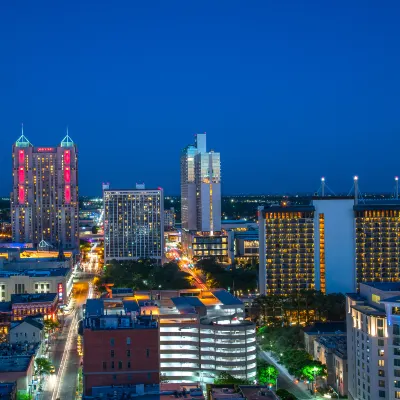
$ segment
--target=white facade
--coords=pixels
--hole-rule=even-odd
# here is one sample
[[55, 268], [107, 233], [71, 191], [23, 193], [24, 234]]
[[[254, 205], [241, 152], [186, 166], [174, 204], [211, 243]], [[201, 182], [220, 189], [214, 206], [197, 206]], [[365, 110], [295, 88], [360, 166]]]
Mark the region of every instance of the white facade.
[[160, 371], [163, 378], [172, 383], [196, 382], [213, 383], [216, 376], [221, 372], [227, 372], [237, 378], [243, 379], [254, 380], [256, 376], [256, 344], [255, 325], [246, 321], [234, 324], [206, 324], [199, 322], [197, 315], [186, 315], [185, 317], [177, 316], [173, 318], [160, 316]]
[[187, 146], [183, 151], [181, 157], [181, 188], [182, 226], [183, 230], [208, 232], [212, 233], [221, 231], [221, 179], [220, 154], [212, 151], [207, 153], [206, 146], [206, 134], [196, 134], [196, 146]]
[[360, 284], [360, 294], [347, 294], [347, 341], [348, 363], [348, 391], [354, 400], [400, 399], [400, 314], [398, 306], [400, 299], [400, 283], [372, 283], [370, 284]]
[[9, 271], [0, 271], [0, 301], [11, 301], [11, 294], [21, 294], [28, 293], [32, 294], [49, 293], [58, 293], [60, 303], [66, 303], [71, 294], [73, 286], [73, 276], [72, 269], [68, 269], [65, 274], [60, 274], [61, 270], [65, 271], [65, 269], [56, 269], [53, 271], [33, 270], [25, 272]]
[[22, 343], [41, 343], [43, 339], [43, 325], [36, 321], [32, 321], [32, 323], [30, 319], [26, 319], [16, 325], [11, 327], [9, 335], [9, 341], [11, 344]]
[[164, 198], [162, 189], [150, 190], [130, 190], [104, 190], [104, 252], [105, 262], [112, 260], [135, 260], [143, 258], [153, 259], [160, 263], [163, 263], [164, 249]]
[[195, 165], [195, 156], [197, 153], [197, 148], [194, 146], [188, 146], [182, 151], [181, 160], [181, 214], [182, 228], [189, 231], [198, 229], [197, 228], [196, 201]]
[[354, 210], [353, 212], [354, 199], [345, 199], [337, 198], [321, 197], [312, 201], [315, 208], [314, 221], [314, 235], [315, 241], [314, 245], [315, 277], [316, 289], [321, 291], [321, 277], [323, 285], [323, 274], [325, 274], [325, 293], [344, 293], [356, 291], [355, 241]]

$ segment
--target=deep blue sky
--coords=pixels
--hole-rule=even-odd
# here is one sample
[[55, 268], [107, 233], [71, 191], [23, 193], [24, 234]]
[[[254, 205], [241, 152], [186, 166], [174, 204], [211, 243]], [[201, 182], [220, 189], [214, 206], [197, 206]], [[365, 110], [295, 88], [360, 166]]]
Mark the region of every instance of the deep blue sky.
[[11, 145], [20, 134], [20, 122], [24, 123], [26, 135], [34, 145], [54, 145], [64, 137], [66, 124], [80, 151], [80, 192], [85, 195], [99, 193], [101, 181], [110, 181], [113, 187], [129, 187], [137, 181], [145, 181], [148, 186], [162, 186], [167, 194], [179, 194], [179, 157], [181, 148], [192, 141], [194, 133], [207, 131], [209, 148], [222, 152], [223, 193], [312, 191], [318, 189], [320, 176], [325, 174], [329, 186], [335, 191], [350, 190], [354, 173], [360, 175], [360, 187], [362, 191], [391, 190], [395, 173], [400, 175], [399, 155], [400, 139], [400, 1], [283, 1], [270, 0], [250, 1], [91, 1], [79, 0], [0, 2], [0, 194], [9, 194], [11, 182]]

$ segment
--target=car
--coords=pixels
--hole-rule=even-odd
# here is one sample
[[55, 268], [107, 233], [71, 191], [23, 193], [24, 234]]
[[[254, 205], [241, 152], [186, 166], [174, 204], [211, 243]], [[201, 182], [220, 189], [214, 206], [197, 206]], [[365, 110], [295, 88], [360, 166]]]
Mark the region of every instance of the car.
[[56, 372], [55, 366], [53, 364], [50, 368], [50, 373], [53, 374]]

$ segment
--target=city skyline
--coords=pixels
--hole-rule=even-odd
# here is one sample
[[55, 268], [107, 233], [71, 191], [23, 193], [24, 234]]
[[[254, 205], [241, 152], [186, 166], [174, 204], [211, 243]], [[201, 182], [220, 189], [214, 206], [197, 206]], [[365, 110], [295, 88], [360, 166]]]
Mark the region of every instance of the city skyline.
[[398, 118], [400, 81], [397, 73], [400, 61], [396, 48], [400, 34], [396, 18], [400, 5], [392, 0], [383, 7], [378, 4], [335, 2], [335, 6], [316, 2], [306, 4], [266, 2], [253, 5], [231, 2], [192, 4], [183, 3], [154, 6], [124, 2], [117, 8], [106, 4], [74, 1], [41, 8], [30, 3], [1, 5], [0, 24], [4, 40], [0, 45], [4, 61], [0, 67], [2, 79], [0, 135], [0, 195], [8, 195], [10, 164], [9, 149], [18, 136], [22, 121], [28, 138], [35, 143], [51, 144], [69, 126], [71, 135], [79, 146], [81, 157], [80, 173], [81, 195], [100, 194], [101, 182], [110, 181], [114, 188], [144, 180], [149, 188], [160, 184], [167, 194], [179, 194], [179, 143], [186, 143], [188, 134], [208, 132], [210, 146], [224, 153], [223, 193], [263, 193], [312, 192], [317, 189], [320, 176], [324, 175], [335, 192], [346, 192], [351, 186], [351, 176], [360, 175], [362, 191], [391, 191], [393, 176], [399, 174], [396, 149], [400, 143]]

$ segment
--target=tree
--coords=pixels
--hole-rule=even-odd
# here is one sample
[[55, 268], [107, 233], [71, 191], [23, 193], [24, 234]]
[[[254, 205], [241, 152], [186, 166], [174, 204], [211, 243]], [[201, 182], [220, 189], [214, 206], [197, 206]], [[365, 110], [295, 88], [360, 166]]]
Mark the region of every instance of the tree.
[[29, 393], [25, 391], [19, 390], [17, 393], [17, 400], [30, 400], [32, 397]]
[[44, 321], [44, 329], [46, 333], [51, 333], [60, 326], [60, 323], [58, 321], [54, 321], [54, 320], [49, 319]]
[[97, 234], [99, 230], [100, 229], [96, 226], [93, 226], [92, 229], [92, 234]]
[[247, 380], [236, 378], [226, 372], [222, 372], [214, 379], [214, 384], [219, 385], [233, 384], [238, 385], [244, 385], [251, 384], [251, 382]]
[[263, 385], [267, 384], [268, 385], [275, 385], [277, 379], [279, 374], [279, 372], [275, 366], [265, 363], [259, 363], [259, 365], [257, 369], [257, 375], [259, 383]]
[[50, 361], [48, 359], [40, 357], [35, 359], [36, 370], [36, 374], [39, 375], [40, 379], [41, 382], [42, 380], [42, 376], [51, 374], [52, 365]]
[[304, 366], [301, 370], [302, 377], [307, 379], [310, 381], [314, 381], [317, 377], [321, 377], [326, 376], [326, 366], [315, 360], [312, 360]]

